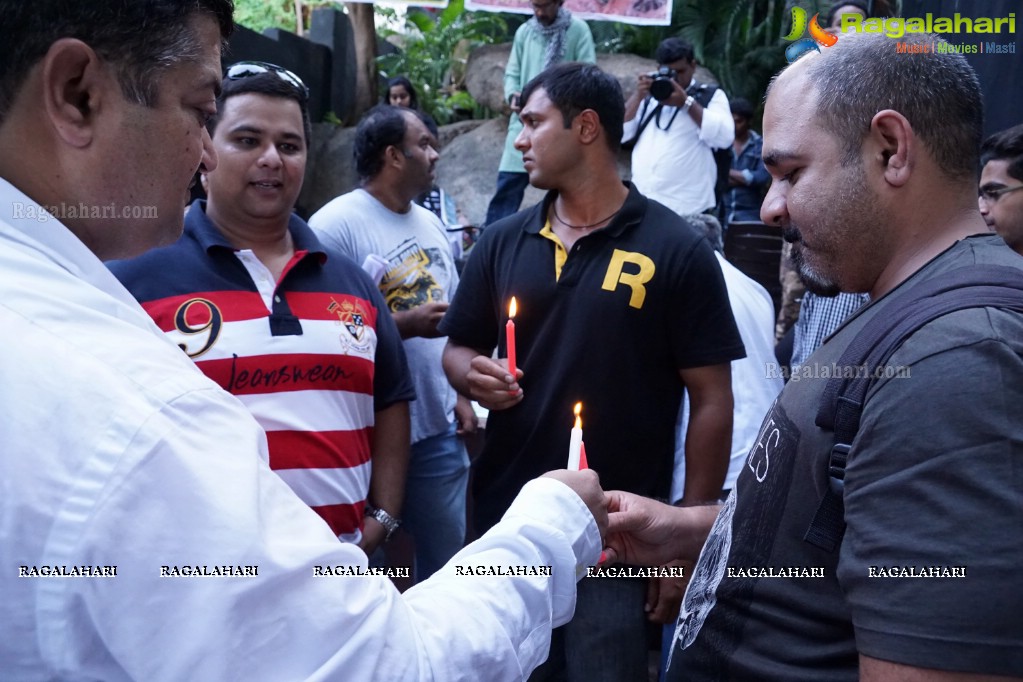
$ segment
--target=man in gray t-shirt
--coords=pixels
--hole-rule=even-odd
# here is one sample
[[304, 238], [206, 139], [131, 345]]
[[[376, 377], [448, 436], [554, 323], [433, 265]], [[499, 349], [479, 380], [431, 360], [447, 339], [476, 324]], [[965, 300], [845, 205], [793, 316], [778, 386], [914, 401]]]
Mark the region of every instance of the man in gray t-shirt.
[[891, 302], [909, 289], [953, 270], [970, 271], [989, 264], [1023, 273], [1023, 260], [985, 227], [976, 199], [978, 156], [983, 120], [980, 86], [971, 66], [936, 35], [906, 35], [904, 55], [884, 34], [846, 33], [832, 47], [799, 59], [773, 81], [764, 111], [764, 161], [774, 180], [761, 211], [763, 220], [782, 228], [807, 289], [828, 296], [838, 291], [870, 293], [871, 303], [854, 313], [792, 378], [767, 415], [730, 497], [712, 524], [705, 509], [678, 509], [613, 491], [607, 555], [611, 560], [654, 563], [693, 556], [699, 531], [711, 528], [683, 601], [667, 675], [668, 680], [976, 680], [1019, 676], [1023, 668], [1023, 592], [1019, 588], [1023, 505], [1023, 314], [995, 307], [964, 309], [926, 323], [904, 341], [868, 391], [844, 469], [844, 531], [832, 552], [805, 539], [829, 485], [829, 461], [835, 434], [816, 424], [828, 378], [849, 375], [861, 368], [837, 364], [863, 327], [873, 319], [907, 315]]
[[433, 139], [421, 118], [414, 111], [384, 105], [374, 108], [361, 121], [356, 132], [356, 164], [363, 186], [329, 202], [308, 220], [323, 242], [359, 262], [375, 277], [402, 336], [416, 391], [416, 399], [410, 404], [412, 445], [404, 506], [405, 525], [416, 541], [416, 580], [426, 579], [463, 546], [465, 535], [465, 500], [469, 461], [458, 433], [475, 430], [475, 417], [467, 400], [458, 396], [446, 380], [440, 361], [446, 341], [436, 329], [458, 284], [458, 276], [444, 227], [433, 213], [413, 202], [414, 198], [433, 185], [437, 153], [432, 144]]

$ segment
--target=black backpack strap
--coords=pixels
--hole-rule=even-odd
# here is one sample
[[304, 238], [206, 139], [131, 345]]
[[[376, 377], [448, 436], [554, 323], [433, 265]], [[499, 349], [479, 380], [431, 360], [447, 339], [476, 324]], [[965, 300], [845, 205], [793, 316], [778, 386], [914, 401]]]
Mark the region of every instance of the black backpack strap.
[[[845, 470], [852, 443], [857, 433], [867, 393], [892, 355], [909, 336], [928, 323], [949, 313], [970, 308], [992, 307], [1023, 312], [1023, 271], [1013, 267], [986, 265], [960, 268], [940, 275], [910, 289], [887, 304], [883, 315], [875, 315], [849, 344], [836, 366], [844, 370], [830, 379], [825, 387], [815, 422], [817, 426], [835, 433], [828, 468], [828, 488], [804, 537], [805, 541], [830, 552], [838, 546], [845, 531], [843, 494]], [[844, 368], [856, 368], [847, 377]]]
[[701, 83], [697, 83], [687, 94], [693, 96], [695, 101], [705, 108], [708, 106], [714, 94], [719, 88], [715, 85]]

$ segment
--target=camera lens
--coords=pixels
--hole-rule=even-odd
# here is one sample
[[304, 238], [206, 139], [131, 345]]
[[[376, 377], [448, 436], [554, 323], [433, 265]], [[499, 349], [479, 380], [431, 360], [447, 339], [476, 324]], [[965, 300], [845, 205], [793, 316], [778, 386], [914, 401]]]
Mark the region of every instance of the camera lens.
[[657, 101], [662, 102], [668, 99], [672, 94], [674, 90], [672, 81], [669, 77], [658, 75], [651, 84], [649, 91], [651, 96]]

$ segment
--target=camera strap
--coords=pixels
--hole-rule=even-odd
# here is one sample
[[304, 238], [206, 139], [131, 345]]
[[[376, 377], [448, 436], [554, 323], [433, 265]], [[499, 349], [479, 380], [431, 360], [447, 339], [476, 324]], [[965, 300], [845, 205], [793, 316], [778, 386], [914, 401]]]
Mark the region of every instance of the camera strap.
[[662, 127], [661, 125], [660, 114], [663, 110], [662, 102], [658, 104], [651, 116], [651, 117], [656, 119], [656, 125], [658, 129], [665, 131], [669, 130], [675, 119], [682, 109], [676, 106], [671, 118], [668, 121], [666, 126]]
[[659, 101], [647, 117], [646, 112], [651, 99], [648, 97], [644, 99], [640, 114], [640, 123], [634, 136], [621, 145], [624, 150], [629, 151], [634, 147], [643, 131], [656, 116], [658, 116], [663, 107]]

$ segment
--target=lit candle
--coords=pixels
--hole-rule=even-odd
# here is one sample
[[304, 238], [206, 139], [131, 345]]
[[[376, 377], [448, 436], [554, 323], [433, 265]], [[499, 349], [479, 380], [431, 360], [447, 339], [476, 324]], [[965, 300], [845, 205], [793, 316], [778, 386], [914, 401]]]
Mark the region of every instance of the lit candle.
[[517, 303], [514, 295], [509, 302], [509, 318], [506, 324], [506, 342], [508, 365], [508, 369], [513, 381], [516, 379], [516, 355], [514, 318], [517, 312]]
[[581, 418], [582, 402], [577, 402], [574, 407], [575, 422], [570, 435], [570, 442], [567, 468], [570, 470], [579, 470], [580, 466], [580, 459], [582, 444], [582, 422]]

